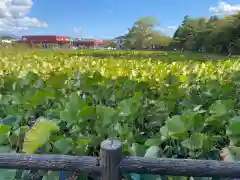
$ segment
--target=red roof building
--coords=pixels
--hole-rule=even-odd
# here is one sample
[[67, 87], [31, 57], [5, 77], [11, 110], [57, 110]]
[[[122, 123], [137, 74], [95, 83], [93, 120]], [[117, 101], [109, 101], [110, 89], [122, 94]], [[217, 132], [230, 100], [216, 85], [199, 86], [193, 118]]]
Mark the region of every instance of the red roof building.
[[51, 35], [47, 35], [45, 36], [22, 36], [22, 40], [23, 42], [32, 43], [53, 43], [62, 42], [60, 41], [65, 42], [63, 41], [67, 42], [70, 41], [69, 38], [70, 37], [64, 36], [59, 36]]
[[47, 35], [41, 35], [43, 36], [38, 35], [36, 36], [22, 36], [22, 38], [19, 42], [23, 43], [32, 44], [63, 44], [70, 43], [75, 46], [95, 46], [102, 45], [105, 43], [101, 40], [73, 40], [67, 36], [63, 36]]

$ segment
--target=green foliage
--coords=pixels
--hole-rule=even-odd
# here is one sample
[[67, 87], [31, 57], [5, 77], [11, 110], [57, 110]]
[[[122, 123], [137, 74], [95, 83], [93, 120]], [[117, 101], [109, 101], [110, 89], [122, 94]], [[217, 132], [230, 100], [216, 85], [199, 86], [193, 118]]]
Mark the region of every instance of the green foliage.
[[[203, 55], [197, 55], [194, 60], [192, 55], [186, 54], [158, 52], [118, 51], [111, 52], [107, 51], [74, 51], [70, 53], [52, 52], [15, 52], [6, 51], [0, 55], [0, 152], [17, 153], [64, 154], [81, 156], [86, 155], [94, 156], [98, 155], [101, 141], [107, 138], [123, 141], [123, 154], [134, 156], [207, 159], [220, 159], [219, 155], [222, 149], [227, 147], [229, 159], [235, 160], [239, 157], [239, 118], [240, 114], [239, 107], [239, 84], [240, 80], [239, 71], [240, 63], [239, 59], [222, 59], [215, 57], [211, 60], [203, 60]], [[25, 178], [25, 174], [41, 176], [45, 179], [55, 179], [59, 177], [59, 173], [38, 171], [34, 172], [21, 171], [6, 173], [6, 177], [13, 173]], [[132, 174], [128, 174], [125, 179], [173, 179], [177, 177], [167, 177]], [[66, 174], [67, 178], [72, 177], [74, 174]], [[85, 179], [91, 175], [80, 177]]]
[[202, 18], [191, 18], [187, 16], [184, 19], [182, 25], [178, 27], [173, 37], [174, 42], [170, 45], [176, 48], [184, 50], [199, 51], [218, 53], [232, 54], [235, 53], [239, 54], [240, 50], [239, 46], [240, 34], [239, 35], [240, 29], [240, 13], [228, 16], [221, 18], [213, 16], [208, 19]]
[[124, 40], [124, 48], [137, 49], [141, 49], [152, 48], [155, 43], [157, 45], [168, 46], [171, 41], [171, 38], [167, 36], [162, 34], [161, 32], [154, 30], [159, 24], [157, 19], [151, 16], [145, 16], [147, 17], [143, 17], [137, 20], [129, 30], [129, 32], [127, 34], [120, 38]]
[[31, 129], [26, 133], [25, 138], [23, 144], [23, 152], [28, 153], [26, 154], [31, 154], [35, 153], [37, 149], [41, 147], [48, 142], [52, 131], [56, 131], [58, 130], [58, 126], [55, 123], [42, 118], [39, 118], [35, 123]]

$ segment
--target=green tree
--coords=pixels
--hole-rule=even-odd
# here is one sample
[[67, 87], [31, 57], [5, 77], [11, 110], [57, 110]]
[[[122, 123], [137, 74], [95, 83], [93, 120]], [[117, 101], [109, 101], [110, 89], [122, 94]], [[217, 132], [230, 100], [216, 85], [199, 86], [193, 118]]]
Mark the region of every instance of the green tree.
[[153, 29], [158, 25], [159, 25], [157, 19], [153, 17], [149, 16], [145, 16], [147, 17], [143, 17], [137, 20], [129, 30], [129, 31], [125, 36], [125, 44], [124, 42], [125, 47], [137, 49], [148, 48], [150, 48], [152, 43], [154, 31]]
[[152, 32], [152, 36], [151, 45], [152, 43], [153, 47], [155, 46], [160, 47], [158, 46], [164, 47], [168, 47], [172, 41], [172, 38], [163, 34], [159, 31], [154, 31]]
[[239, 43], [240, 35], [240, 12], [238, 14], [227, 16], [220, 18], [216, 16], [212, 16], [208, 19], [204, 18], [192, 18], [186, 15], [182, 23], [175, 32], [173, 36], [173, 40], [171, 45], [179, 49], [185, 50], [196, 51], [204, 51], [218, 53], [223, 53], [231, 55], [233, 53], [240, 53]]

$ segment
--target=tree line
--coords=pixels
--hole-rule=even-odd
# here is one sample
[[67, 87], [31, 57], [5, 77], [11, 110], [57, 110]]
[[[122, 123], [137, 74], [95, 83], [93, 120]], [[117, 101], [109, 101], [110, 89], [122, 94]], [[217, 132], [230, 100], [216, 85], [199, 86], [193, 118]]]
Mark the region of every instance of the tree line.
[[192, 18], [188, 16], [185, 16], [183, 21], [174, 34], [172, 39], [171, 46], [182, 50], [199, 51], [215, 53], [223, 53], [225, 54], [240, 53], [240, 11], [238, 14], [226, 16], [224, 17], [212, 16], [208, 19], [204, 18]]
[[[161, 49], [163, 48], [171, 50], [175, 49], [176, 50], [187, 51], [216, 53], [231, 54], [240, 54], [240, 11], [238, 14], [230, 15], [222, 17], [216, 16], [212, 16], [209, 18], [193, 18], [189, 16], [185, 16], [182, 23], [178, 27], [172, 37], [167, 36], [158, 30], [159, 23], [157, 19], [153, 17], [149, 16], [138, 19], [128, 31], [125, 35], [116, 38], [115, 40], [120, 41], [121, 48], [128, 49]], [[119, 46], [112, 41], [108, 42], [113, 46]]]

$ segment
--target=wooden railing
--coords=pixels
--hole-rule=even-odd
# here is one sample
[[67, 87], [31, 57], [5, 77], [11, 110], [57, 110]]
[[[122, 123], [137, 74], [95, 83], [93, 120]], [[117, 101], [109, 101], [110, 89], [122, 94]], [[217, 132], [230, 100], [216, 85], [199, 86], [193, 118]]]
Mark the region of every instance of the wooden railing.
[[240, 162], [226, 162], [211, 160], [203, 160], [181, 159], [159, 158], [131, 157], [122, 157], [122, 144], [118, 141], [105, 140], [101, 144], [100, 157], [82, 156], [83, 157], [63, 155], [41, 155], [33, 154], [35, 155], [17, 154], [0, 154], [0, 168], [11, 169], [41, 170], [64, 171], [70, 171], [78, 173], [99, 173], [102, 180], [120, 180], [122, 173], [156, 174], [164, 175], [179, 176], [208, 177], [227, 177], [236, 178], [240, 177]]

